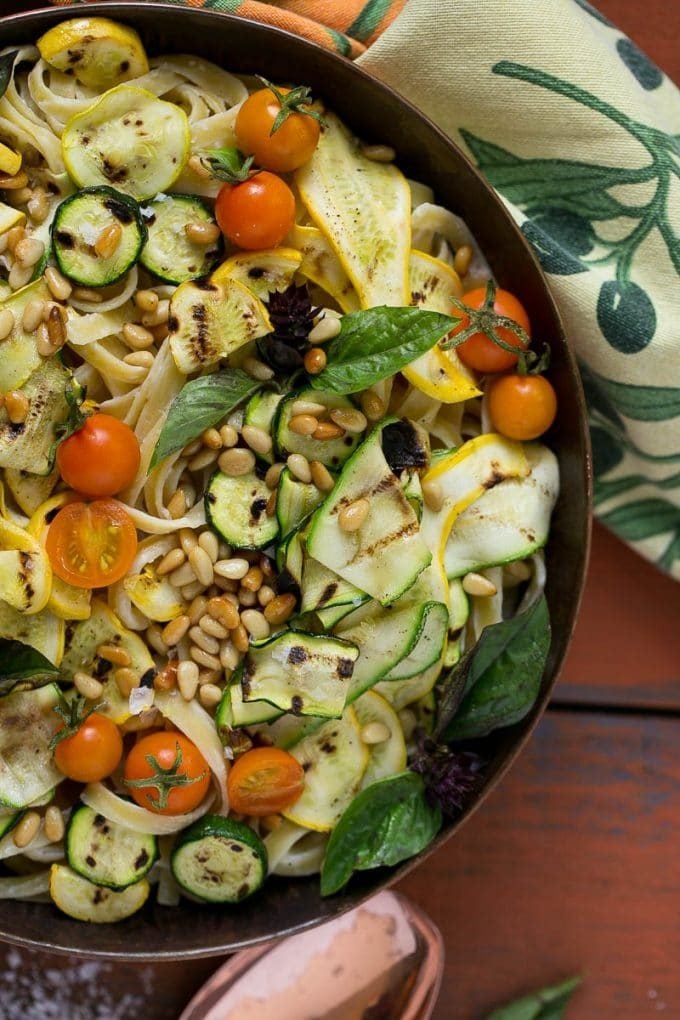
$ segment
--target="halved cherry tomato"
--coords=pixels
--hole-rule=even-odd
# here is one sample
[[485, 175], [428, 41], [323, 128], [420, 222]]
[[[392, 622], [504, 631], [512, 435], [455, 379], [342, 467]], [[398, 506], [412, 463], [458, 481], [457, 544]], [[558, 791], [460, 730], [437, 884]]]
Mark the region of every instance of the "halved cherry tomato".
[[54, 753], [56, 765], [65, 776], [80, 783], [97, 782], [110, 775], [120, 762], [123, 751], [123, 743], [119, 729], [111, 719], [97, 712], [91, 712], [82, 722], [73, 734], [65, 737], [57, 744]]
[[557, 409], [557, 397], [551, 384], [544, 376], [511, 374], [502, 376], [493, 382], [488, 391], [487, 399], [489, 413], [494, 429], [506, 437], [521, 441], [534, 439], [543, 434], [554, 421]]
[[131, 517], [121, 505], [113, 500], [98, 500], [88, 504], [80, 502], [69, 503], [60, 510], [50, 524], [46, 540], [46, 547], [54, 573], [64, 581], [77, 587], [91, 589], [109, 585], [120, 579], [129, 570], [137, 550], [137, 532]]
[[[319, 123], [310, 115], [300, 112], [291, 112], [272, 135], [271, 131], [275, 120], [281, 110], [281, 104], [271, 89], [265, 88], [252, 93], [239, 109], [235, 124], [235, 130], [239, 148], [247, 155], [253, 155], [257, 165], [280, 173], [294, 170], [309, 160], [317, 145], [320, 133]], [[281, 87], [280, 94], [286, 95], [291, 91]]]
[[208, 764], [194, 743], [181, 733], [174, 731], [153, 732], [141, 738], [130, 751], [124, 764], [124, 782], [135, 802], [150, 811], [166, 815], [184, 814], [193, 810], [202, 802], [210, 786], [211, 774]]
[[293, 804], [302, 794], [304, 786], [304, 772], [298, 761], [286, 751], [273, 747], [261, 747], [248, 751], [237, 758], [228, 775], [228, 790], [230, 806], [234, 811], [253, 816], [261, 816], [281, 811]]
[[236, 185], [224, 184], [217, 197], [215, 211], [217, 221], [224, 235], [236, 246], [250, 251], [277, 247], [292, 228], [295, 220], [295, 201], [292, 191], [282, 179], [267, 171], [263, 171]]
[[136, 436], [129, 426], [111, 415], [96, 413], [86, 418], [84, 425], [61, 443], [57, 449], [57, 465], [62, 477], [69, 487], [89, 497], [111, 496], [121, 491], [134, 479], [140, 464], [140, 447]]
[[[511, 368], [517, 363], [518, 357], [500, 347], [484, 332], [477, 332], [457, 347], [456, 352], [465, 365], [481, 373], [495, 373]], [[530, 336], [530, 322], [525, 309], [516, 297], [508, 291], [498, 288], [495, 293], [493, 311], [497, 314], [516, 321]], [[464, 304], [473, 309], [479, 309], [483, 307], [486, 295], [486, 287], [480, 287], [464, 294], [461, 300]], [[497, 329], [499, 337], [506, 343], [521, 350], [526, 346], [521, 338], [510, 329], [502, 326]], [[465, 317], [451, 333], [453, 338], [468, 326], [470, 319]]]

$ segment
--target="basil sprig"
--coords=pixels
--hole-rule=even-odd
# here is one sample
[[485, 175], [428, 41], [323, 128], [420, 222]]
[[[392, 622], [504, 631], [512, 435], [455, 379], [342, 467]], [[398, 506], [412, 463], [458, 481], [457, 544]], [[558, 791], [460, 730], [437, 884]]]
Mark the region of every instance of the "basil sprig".
[[18, 50], [12, 50], [0, 56], [0, 98], [4, 95], [9, 85], [12, 75], [14, 65]]
[[150, 464], [151, 470], [165, 458], [186, 446], [204, 431], [220, 421], [239, 404], [259, 389], [262, 384], [238, 369], [229, 369], [188, 381], [172, 403], [155, 448]]
[[355, 393], [395, 373], [432, 348], [459, 323], [457, 319], [443, 314], [414, 307], [397, 307], [379, 306], [375, 308], [349, 313], [342, 317], [340, 333], [324, 347], [328, 362], [323, 371], [310, 380], [314, 388], [341, 394]]
[[2, 638], [0, 642], [0, 696], [10, 693], [16, 686], [39, 687], [53, 681], [59, 677], [59, 671], [44, 655], [34, 648], [18, 640]]

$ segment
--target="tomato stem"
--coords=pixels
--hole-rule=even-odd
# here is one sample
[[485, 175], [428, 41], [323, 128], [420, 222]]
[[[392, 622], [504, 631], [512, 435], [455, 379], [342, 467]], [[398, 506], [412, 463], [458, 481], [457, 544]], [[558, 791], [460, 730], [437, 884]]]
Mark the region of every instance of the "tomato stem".
[[202, 165], [216, 178], [232, 184], [242, 183], [259, 173], [260, 170], [252, 168], [254, 156], [245, 157], [236, 146], [209, 150], [201, 158]]
[[461, 321], [467, 320], [468, 324], [458, 333], [446, 337], [441, 343], [441, 347], [445, 350], [458, 347], [476, 333], [483, 333], [496, 345], [507, 352], [518, 355], [518, 347], [506, 342], [498, 333], [498, 328], [504, 328], [514, 333], [526, 348], [530, 345], [530, 337], [521, 325], [513, 319], [495, 312], [496, 284], [491, 278], [487, 283], [484, 301], [481, 308], [473, 309], [459, 299], [450, 298], [455, 310], [460, 314], [453, 316]]
[[81, 696], [77, 696], [69, 702], [62, 694], [59, 703], [53, 707], [53, 711], [57, 713], [65, 725], [53, 736], [50, 742], [50, 750], [54, 751], [58, 744], [65, 739], [72, 736], [77, 732], [88, 717], [96, 711], [100, 710], [105, 706], [105, 702], [85, 707], [85, 699]]
[[124, 779], [123, 782], [126, 786], [139, 789], [152, 788], [158, 790], [158, 797], [149, 794], [149, 802], [155, 810], [162, 811], [167, 807], [170, 793], [174, 788], [189, 786], [201, 781], [206, 775], [205, 771], [193, 778], [184, 773], [178, 772], [183, 760], [182, 753], [179, 743], [177, 741], [175, 758], [170, 766], [164, 768], [155, 756], [150, 754], [145, 755], [145, 760], [154, 771], [154, 775], [136, 780]]
[[274, 135], [292, 113], [296, 113], [311, 117], [323, 126], [327, 126], [327, 122], [321, 114], [310, 108], [308, 104], [313, 102], [310, 88], [306, 86], [297, 86], [286, 93], [282, 92], [275, 86], [261, 75], [257, 75], [258, 79], [271, 91], [279, 103], [281, 108], [274, 121], [270, 130], [270, 136]]

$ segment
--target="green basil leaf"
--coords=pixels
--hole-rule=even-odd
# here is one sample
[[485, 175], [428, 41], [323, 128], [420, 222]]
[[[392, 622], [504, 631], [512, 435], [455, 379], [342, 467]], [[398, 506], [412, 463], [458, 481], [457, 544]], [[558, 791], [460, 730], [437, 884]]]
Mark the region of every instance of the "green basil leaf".
[[253, 379], [239, 369], [223, 371], [197, 378], [186, 383], [171, 405], [150, 462], [150, 470], [162, 460], [191, 442], [205, 430], [215, 425], [227, 414], [261, 387], [262, 383]]
[[543, 595], [522, 614], [485, 628], [470, 656], [461, 661], [459, 667], [464, 673], [464, 695], [457, 711], [446, 727], [442, 726], [444, 739], [448, 742], [485, 736], [496, 729], [514, 724], [527, 714], [538, 697], [542, 676], [550, 646], [551, 634], [549, 615], [546, 599]]
[[4, 95], [10, 82], [14, 64], [18, 50], [13, 50], [0, 56], [0, 98]]
[[331, 895], [344, 887], [354, 871], [398, 864], [420, 852], [434, 839], [441, 825], [442, 818], [440, 809], [428, 803], [422, 778], [414, 772], [408, 771], [374, 782], [355, 797], [332, 831], [321, 873], [321, 892], [323, 896]]
[[496, 1009], [488, 1015], [487, 1020], [560, 1020], [565, 1014], [566, 1008], [574, 992], [581, 982], [581, 977], [575, 976], [558, 985], [546, 988], [528, 995], [505, 1006]]
[[350, 394], [361, 390], [393, 374], [429, 350], [457, 325], [458, 320], [440, 313], [413, 307], [379, 307], [346, 314], [341, 321], [341, 332], [324, 348], [328, 361], [323, 371], [311, 379], [311, 385], [316, 388], [341, 394]]
[[58, 678], [59, 670], [44, 656], [34, 648], [17, 640], [9, 639], [0, 639], [0, 695], [8, 694], [17, 684], [25, 684], [32, 687], [39, 687]]

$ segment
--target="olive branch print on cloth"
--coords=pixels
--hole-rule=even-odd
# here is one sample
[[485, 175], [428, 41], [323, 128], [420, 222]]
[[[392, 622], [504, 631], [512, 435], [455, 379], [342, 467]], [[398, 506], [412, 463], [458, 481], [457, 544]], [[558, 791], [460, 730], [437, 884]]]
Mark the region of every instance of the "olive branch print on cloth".
[[[533, 67], [502, 60], [493, 66], [494, 73], [557, 93], [612, 121], [645, 150], [649, 160], [641, 167], [602, 164], [574, 159], [521, 157], [462, 128], [461, 135], [487, 179], [520, 216], [522, 231], [533, 247], [546, 273], [559, 279], [550, 281], [561, 304], [560, 278], [590, 273], [598, 289], [595, 312], [598, 330], [589, 347], [580, 350], [582, 375], [589, 409], [595, 477], [594, 502], [600, 520], [668, 572], [680, 578], [680, 385], [638, 385], [609, 378], [587, 366], [583, 359], [602, 365], [607, 346], [620, 355], [642, 355], [651, 344], [663, 342], [675, 353], [662, 384], [680, 381], [680, 331], [675, 324], [675, 337], [661, 337], [654, 297], [636, 278], [636, 265], [650, 236], [658, 240], [677, 278], [674, 283], [680, 295], [680, 240], [671, 222], [671, 189], [680, 187], [680, 138], [640, 122], [583, 88]], [[656, 443], [637, 443], [631, 435], [631, 422], [653, 423], [675, 439], [671, 452], [655, 452]], [[649, 89], [659, 82], [649, 69], [656, 70], [638, 50], [634, 62], [630, 50], [617, 46], [617, 52], [642, 88]], [[636, 185], [647, 185], [645, 202], [623, 201], [615, 192]]]

